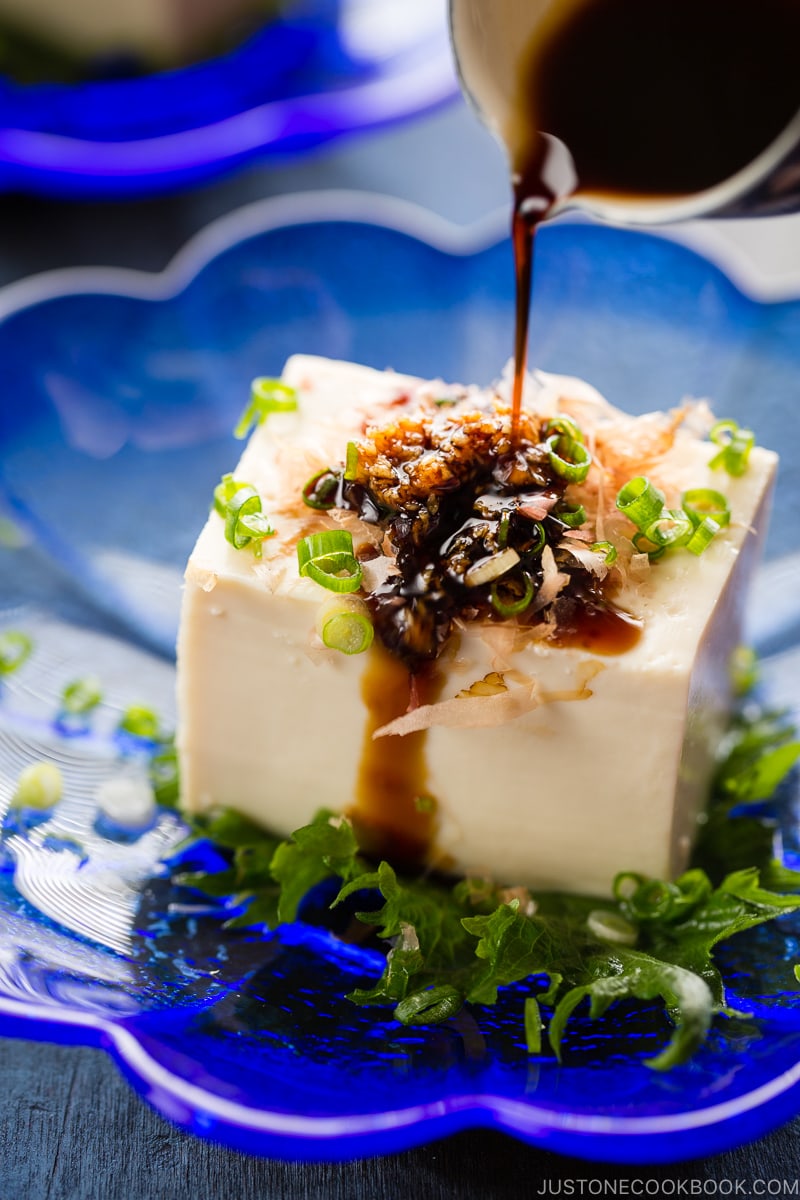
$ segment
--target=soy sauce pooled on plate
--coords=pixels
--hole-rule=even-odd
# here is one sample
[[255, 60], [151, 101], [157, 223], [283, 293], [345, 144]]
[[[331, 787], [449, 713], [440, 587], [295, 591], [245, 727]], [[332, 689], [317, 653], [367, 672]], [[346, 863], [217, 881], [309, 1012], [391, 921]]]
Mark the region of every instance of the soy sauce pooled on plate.
[[742, 172], [783, 133], [800, 109], [800, 1], [764, 0], [756, 6], [746, 0], [560, 0], [541, 22], [521, 57], [509, 121], [502, 133], [510, 154], [515, 198], [513, 232], [517, 293], [515, 356], [514, 420], [517, 425], [525, 369], [534, 230], [560, 200], [580, 205], [587, 196], [629, 203], [633, 215], [637, 202], [704, 193]]

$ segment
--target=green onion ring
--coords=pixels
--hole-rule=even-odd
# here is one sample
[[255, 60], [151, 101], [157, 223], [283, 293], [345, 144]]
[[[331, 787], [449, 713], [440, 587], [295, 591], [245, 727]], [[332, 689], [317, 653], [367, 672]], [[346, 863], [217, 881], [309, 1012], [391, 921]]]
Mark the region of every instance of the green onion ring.
[[645, 538], [658, 547], [668, 548], [685, 544], [691, 536], [693, 531], [693, 525], [688, 515], [682, 510], [669, 510], [665, 509], [659, 517], [648, 526], [644, 533]]
[[604, 553], [604, 561], [607, 565], [611, 565], [617, 560], [618, 552], [615, 546], [608, 541], [600, 541], [592, 544], [590, 548], [592, 552], [600, 553]]
[[650, 548], [641, 545], [643, 541], [651, 541], [647, 537], [646, 533], [642, 530], [638, 530], [634, 535], [632, 539], [632, 543], [636, 552], [646, 554], [651, 561], [655, 561], [662, 557], [666, 551], [666, 546], [659, 546], [652, 542], [650, 542]]
[[42, 810], [49, 809], [59, 802], [63, 794], [63, 776], [58, 766], [51, 762], [43, 761], [24, 768], [17, 779], [16, 789], [12, 798], [12, 806]]
[[524, 582], [524, 593], [520, 598], [512, 602], [504, 601], [501, 597], [499, 589], [508, 590], [509, 581], [505, 581], [501, 584], [494, 582], [491, 587], [490, 597], [492, 605], [501, 616], [508, 617], [519, 615], [527, 609], [534, 597], [534, 582], [532, 576], [527, 572], [522, 571], [521, 575]]
[[346, 457], [343, 477], [345, 481], [351, 482], [356, 479], [358, 468], [358, 448], [355, 442], [349, 441], [346, 448]]
[[613, 880], [612, 891], [614, 898], [621, 903], [626, 904], [646, 880], [643, 875], [633, 872], [625, 871], [617, 874]]
[[215, 487], [213, 495], [213, 508], [221, 517], [226, 518], [229, 503], [238, 490], [249, 485], [241, 481], [236, 481], [231, 473], [223, 475], [220, 483]]
[[705, 517], [695, 528], [690, 538], [685, 544], [688, 551], [698, 556], [702, 554], [719, 531], [721, 527], [717, 521], [710, 517]]
[[234, 430], [234, 437], [241, 439], [246, 437], [251, 428], [260, 426], [271, 413], [296, 411], [298, 404], [297, 391], [280, 380], [266, 377], [258, 377], [252, 381], [250, 398]]
[[353, 602], [351, 597], [351, 605], [344, 601], [339, 604], [333, 602], [325, 608], [318, 622], [318, 627], [321, 639], [326, 647], [337, 650], [347, 655], [357, 654], [366, 651], [373, 641], [374, 629], [363, 602], [356, 607], [351, 606]]
[[158, 739], [161, 735], [161, 722], [157, 713], [149, 707], [141, 705], [131, 705], [124, 712], [118, 724], [118, 729], [128, 733], [135, 737], [153, 741]]
[[344, 530], [328, 530], [307, 536], [298, 542], [297, 548], [299, 575], [309, 577], [332, 592], [347, 593], [355, 591], [360, 587], [363, 574], [362, 566], [354, 556], [352, 533]]
[[560, 415], [550, 419], [545, 424], [542, 435], [546, 438], [553, 434], [565, 435], [570, 440], [580, 443], [584, 443], [584, 437], [583, 433], [575, 421], [565, 415]]
[[302, 491], [303, 502], [310, 508], [320, 511], [327, 511], [335, 506], [335, 498], [339, 483], [339, 476], [331, 468], [326, 468], [309, 478]]
[[724, 447], [728, 445], [739, 428], [738, 424], [735, 420], [729, 419], [720, 419], [712, 427], [709, 433], [710, 440], [716, 444]]
[[498, 549], [505, 549], [507, 545], [511, 514], [510, 510], [504, 509], [501, 514], [498, 526], [497, 539]]
[[711, 428], [710, 439], [722, 449], [709, 461], [709, 467], [714, 470], [722, 466], [730, 476], [742, 476], [746, 471], [751, 451], [755, 444], [755, 437], [752, 431], [741, 427], [734, 420], [720, 420]]
[[554, 434], [546, 439], [545, 445], [547, 449], [551, 467], [556, 473], [570, 482], [577, 483], [583, 482], [587, 477], [592, 461], [592, 456], [582, 443], [570, 437], [560, 434]]
[[579, 505], [573, 509], [567, 509], [555, 514], [559, 520], [570, 528], [578, 528], [584, 524], [587, 516], [584, 505]]
[[0, 634], [0, 676], [11, 674], [23, 664], [31, 654], [33, 647], [32, 639], [26, 634], [17, 630], [8, 630]]
[[274, 532], [267, 521], [266, 527], [262, 529], [259, 523], [253, 524], [247, 519], [256, 516], [261, 517], [261, 498], [255, 488], [248, 484], [240, 487], [228, 504], [225, 519], [225, 538], [237, 549], [241, 549], [249, 545], [253, 540], [267, 536]]
[[537, 543], [532, 547], [524, 550], [524, 556], [527, 560], [540, 553], [544, 547], [546, 542], [546, 533], [543, 523], [535, 520], [532, 524], [537, 536]]
[[645, 880], [627, 902], [627, 906], [632, 916], [641, 921], [664, 919], [670, 912], [682, 898], [680, 889], [670, 882], [658, 880]]
[[631, 479], [620, 489], [616, 501], [616, 507], [636, 525], [638, 529], [644, 530], [661, 515], [665, 505], [665, 497], [663, 492], [654, 486], [646, 476], [639, 476]]
[[589, 932], [598, 940], [615, 945], [634, 946], [638, 939], [638, 929], [626, 918], [613, 910], [595, 909], [588, 914], [586, 922]]
[[93, 710], [101, 703], [103, 696], [102, 690], [99, 680], [93, 676], [86, 676], [72, 681], [63, 688], [61, 696], [61, 706], [62, 712], [72, 715], [85, 715]]
[[681, 501], [682, 507], [694, 527], [699, 525], [705, 517], [711, 517], [721, 527], [727, 526], [730, 521], [730, 511], [726, 497], [722, 493], [710, 488], [695, 488], [684, 492]]

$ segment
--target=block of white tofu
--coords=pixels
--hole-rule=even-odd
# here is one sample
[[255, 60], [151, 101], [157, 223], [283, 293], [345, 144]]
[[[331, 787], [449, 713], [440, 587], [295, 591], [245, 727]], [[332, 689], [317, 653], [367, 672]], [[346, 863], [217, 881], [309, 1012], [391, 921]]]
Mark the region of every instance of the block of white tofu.
[[[743, 602], [766, 520], [777, 456], [757, 447], [743, 476], [734, 479], [707, 466], [716, 446], [691, 433], [680, 433], [658, 464], [655, 478], [678, 496], [687, 487], [713, 487], [726, 493], [732, 520], [701, 556], [675, 550], [653, 565], [638, 561], [614, 601], [643, 622], [638, 641], [615, 656], [523, 637], [515, 646], [503, 635], [504, 623], [465, 622], [454, 647], [440, 662], [440, 702], [462, 695], [459, 705], [494, 705], [497, 721], [437, 722], [422, 735], [427, 787], [436, 807], [435, 832], [427, 857], [432, 865], [514, 884], [606, 895], [618, 870], [672, 878], [685, 867], [730, 707], [729, 662], [740, 639]], [[233, 475], [257, 487], [278, 534], [265, 543], [262, 560], [227, 543], [221, 518], [212, 511], [188, 563], [179, 644], [179, 740], [183, 805], [190, 813], [229, 805], [284, 836], [310, 820], [320, 806], [351, 814], [360, 790], [368, 718], [363, 691], [380, 649], [349, 657], [321, 645], [314, 626], [325, 591], [297, 571], [296, 540], [317, 528], [321, 517], [298, 501], [303, 484], [319, 467], [343, 461], [347, 440], [362, 435], [365, 419], [391, 412], [420, 381], [323, 359], [294, 357], [283, 376], [299, 392], [298, 412], [274, 415], [254, 433]], [[577, 406], [603, 403], [592, 388], [575, 380], [540, 375], [533, 401], [546, 411], [567, 395]], [[463, 698], [464, 691], [488, 676], [502, 684], [494, 697]], [[373, 753], [398, 753], [403, 736], [387, 736], [370, 743]]]

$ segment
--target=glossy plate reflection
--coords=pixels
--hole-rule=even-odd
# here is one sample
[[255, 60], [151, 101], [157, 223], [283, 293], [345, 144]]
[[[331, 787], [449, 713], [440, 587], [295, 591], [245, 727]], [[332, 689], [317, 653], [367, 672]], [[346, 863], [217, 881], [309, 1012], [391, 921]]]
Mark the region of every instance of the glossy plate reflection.
[[[381, 969], [375, 953], [344, 946], [315, 924], [289, 926], [267, 937], [222, 930], [219, 915], [195, 893], [173, 887], [166, 865], [183, 836], [179, 820], [162, 812], [138, 835], [125, 834], [97, 815], [97, 786], [120, 767], [141, 772], [143, 746], [115, 732], [120, 713], [130, 702], [150, 704], [174, 725], [172, 652], [182, 568], [215, 483], [237, 454], [230, 433], [253, 375], [276, 373], [292, 351], [327, 354], [429, 375], [489, 382], [508, 356], [512, 306], [509, 246], [495, 231], [460, 233], [412, 209], [341, 195], [267, 203], [236, 215], [199, 237], [162, 277], [116, 272], [69, 273], [15, 286], [0, 296], [0, 349], [10, 382], [0, 412], [0, 628], [25, 628], [37, 643], [29, 662], [3, 681], [0, 701], [0, 1026], [8, 1034], [103, 1045], [142, 1094], [170, 1119], [198, 1133], [258, 1154], [311, 1159], [386, 1153], [475, 1124], [489, 1124], [548, 1147], [588, 1157], [651, 1162], [711, 1153], [760, 1133], [800, 1111], [800, 994], [791, 971], [800, 954], [798, 919], [744, 936], [719, 952], [734, 1004], [754, 1019], [720, 1022], [693, 1063], [661, 1076], [641, 1065], [665, 1036], [664, 1018], [634, 1003], [620, 1006], [599, 1023], [578, 1018], [570, 1028], [564, 1066], [525, 1054], [520, 1018], [521, 990], [508, 988], [495, 1009], [477, 1007], [434, 1029], [404, 1028], [379, 1011], [356, 1008], [343, 997]], [[650, 235], [564, 224], [543, 233], [542, 268], [534, 307], [535, 357], [544, 368], [589, 376], [616, 403], [636, 411], [669, 405], [686, 394], [713, 395], [718, 411], [755, 425], [760, 440], [785, 452], [777, 509], [782, 515], [754, 607], [754, 635], [767, 652], [765, 690], [770, 699], [798, 707], [794, 605], [763, 601], [796, 587], [800, 526], [785, 517], [800, 505], [798, 448], [781, 437], [800, 371], [800, 301], [757, 305], [702, 256]], [[67, 798], [49, 815], [8, 808], [19, 770], [44, 756], [60, 764]], [[103, 679], [104, 704], [84, 723], [58, 718], [63, 685], [90, 671]], [[784, 854], [798, 862], [796, 786], [781, 796]]]

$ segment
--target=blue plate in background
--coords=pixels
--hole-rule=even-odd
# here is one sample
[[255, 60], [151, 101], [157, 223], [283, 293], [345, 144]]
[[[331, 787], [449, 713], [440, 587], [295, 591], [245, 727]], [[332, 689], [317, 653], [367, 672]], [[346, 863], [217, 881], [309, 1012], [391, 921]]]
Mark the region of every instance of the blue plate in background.
[[32, 191], [58, 195], [133, 195], [189, 186], [257, 157], [281, 161], [310, 151], [332, 139], [386, 125], [422, 112], [458, 94], [442, 0], [292, 0], [285, 13], [229, 53], [191, 66], [129, 78], [92, 81], [73, 85], [51, 84], [21, 85], [0, 76], [0, 190]]
[[[465, 233], [403, 205], [364, 196], [325, 195], [269, 201], [228, 217], [195, 240], [161, 277], [114, 270], [66, 272], [14, 285], [0, 296], [0, 360], [5, 365], [0, 425], [0, 625], [30, 629], [37, 650], [0, 695], [0, 811], [5, 813], [19, 769], [45, 754], [60, 762], [68, 797], [45, 822], [24, 827], [7, 818], [0, 849], [0, 1027], [9, 1034], [103, 1045], [151, 1104], [184, 1127], [252, 1152], [295, 1158], [334, 1158], [394, 1151], [473, 1124], [489, 1125], [568, 1153], [637, 1163], [708, 1154], [760, 1133], [800, 1110], [800, 1005], [790, 966], [797, 958], [798, 919], [741, 938], [719, 953], [733, 1003], [756, 1017], [752, 1024], [721, 1022], [693, 1063], [661, 1076], [641, 1065], [666, 1032], [652, 1012], [628, 1006], [597, 1023], [575, 1022], [564, 1067], [523, 1052], [518, 993], [433, 1030], [406, 1029], [341, 997], [379, 969], [375, 957], [295, 925], [267, 938], [225, 932], [194, 896], [174, 891], [159, 865], [181, 837], [180, 823], [165, 813], [143, 838], [119, 841], [96, 822], [93, 796], [100, 781], [115, 770], [115, 720], [129, 702], [150, 702], [172, 721], [172, 658], [182, 568], [220, 475], [239, 453], [230, 433], [253, 375], [277, 373], [291, 352], [317, 353], [453, 380], [489, 382], [502, 368], [511, 346], [512, 282], [509, 245], [498, 226]], [[770, 693], [797, 706], [797, 654], [792, 640], [800, 534], [797, 439], [787, 439], [800, 377], [800, 301], [756, 304], [702, 256], [652, 235], [565, 223], [542, 232], [533, 318], [533, 358], [544, 369], [587, 376], [615, 403], [636, 412], [675, 404], [686, 394], [712, 396], [718, 411], [754, 425], [760, 441], [781, 449], [783, 461], [759, 630]], [[103, 678], [106, 702], [87, 732], [59, 729], [52, 720], [63, 683], [90, 670]], [[796, 798], [789, 789], [783, 803], [785, 852], [797, 859]], [[774, 603], [777, 578], [788, 580], [789, 604]]]

